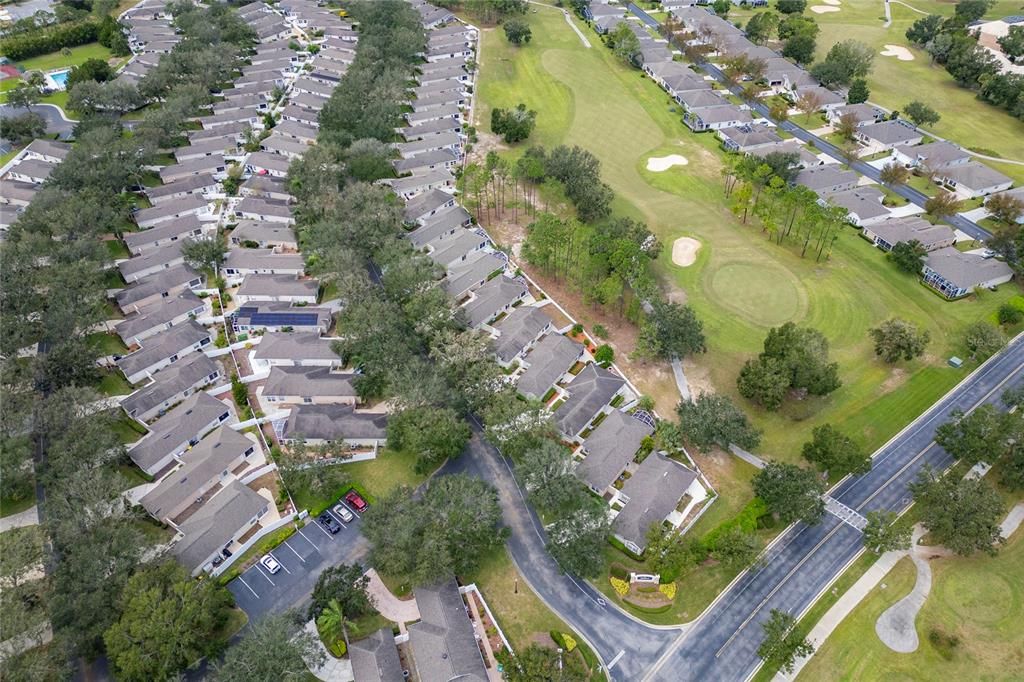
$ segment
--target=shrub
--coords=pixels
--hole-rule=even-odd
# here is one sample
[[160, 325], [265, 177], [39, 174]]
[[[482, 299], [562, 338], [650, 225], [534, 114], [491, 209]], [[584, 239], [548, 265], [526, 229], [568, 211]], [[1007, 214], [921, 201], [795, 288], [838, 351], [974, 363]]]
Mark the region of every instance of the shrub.
[[562, 634], [557, 631], [553, 630], [549, 631], [549, 635], [555, 644], [559, 647], [564, 649], [564, 643], [562, 638]]
[[608, 335], [608, 331], [604, 326], [600, 324], [596, 324], [593, 328], [593, 332], [595, 336], [602, 339], [606, 339]]
[[1024, 316], [1024, 311], [1017, 307], [1009, 303], [1004, 303], [999, 307], [997, 315], [999, 323], [1005, 325], [1009, 325], [1018, 324]]
[[667, 598], [673, 601], [676, 595], [677, 587], [674, 581], [669, 583], [661, 584], [659, 587], [660, 592]]
[[0, 41], [0, 52], [11, 61], [16, 61], [95, 41], [99, 34], [99, 24], [91, 18], [83, 21], [58, 24], [15, 35]]
[[622, 580], [626, 580], [629, 576], [629, 572], [626, 567], [619, 563], [613, 561], [609, 568], [609, 572], [612, 577]]
[[619, 596], [624, 596], [629, 593], [630, 587], [629, 583], [625, 580], [613, 577], [609, 579], [611, 584]]
[[573, 335], [577, 335], [582, 333], [584, 328], [582, 324], [576, 323], [578, 324], [573, 325], [571, 332]]
[[565, 651], [570, 653], [576, 649], [577, 644], [574, 638], [568, 633], [564, 633], [562, 636]]
[[674, 584], [679, 575], [679, 568], [675, 567], [667, 567], [660, 571], [659, 578], [659, 582], [663, 585]]
[[765, 501], [755, 497], [734, 517], [720, 524], [705, 535], [702, 539], [703, 546], [709, 551], [713, 551], [720, 536], [734, 528], [738, 528], [747, 533], [755, 532], [758, 528], [759, 519], [769, 513]]
[[594, 354], [595, 361], [602, 365], [611, 363], [614, 359], [614, 351], [609, 345], [605, 344], [598, 347]]

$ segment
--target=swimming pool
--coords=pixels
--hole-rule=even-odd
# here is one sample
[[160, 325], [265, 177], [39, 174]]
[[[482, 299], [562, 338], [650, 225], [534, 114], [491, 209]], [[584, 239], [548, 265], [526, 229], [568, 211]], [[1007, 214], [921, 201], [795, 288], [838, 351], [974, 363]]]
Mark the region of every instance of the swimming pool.
[[66, 70], [57, 71], [46, 74], [46, 79], [51, 89], [62, 90], [62, 91], [66, 89], [66, 83], [71, 69], [64, 69]]

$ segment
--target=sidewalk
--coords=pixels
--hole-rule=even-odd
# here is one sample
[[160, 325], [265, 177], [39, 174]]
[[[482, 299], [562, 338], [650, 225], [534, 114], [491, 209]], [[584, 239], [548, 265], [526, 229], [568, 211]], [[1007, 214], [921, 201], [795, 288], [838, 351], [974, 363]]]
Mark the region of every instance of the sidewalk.
[[32, 507], [16, 514], [0, 518], [0, 532], [22, 527], [30, 526], [39, 524], [38, 514], [38, 510], [36, 506]]
[[404, 623], [420, 620], [420, 614], [415, 599], [402, 600], [393, 595], [380, 578], [375, 569], [370, 568], [365, 574], [370, 580], [367, 588], [367, 592], [374, 606], [380, 614], [389, 620], [398, 623], [404, 633]]

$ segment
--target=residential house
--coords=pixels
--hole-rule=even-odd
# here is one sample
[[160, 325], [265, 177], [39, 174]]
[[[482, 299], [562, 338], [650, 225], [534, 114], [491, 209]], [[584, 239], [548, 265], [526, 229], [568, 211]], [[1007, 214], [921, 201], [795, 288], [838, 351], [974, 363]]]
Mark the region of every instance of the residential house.
[[52, 171], [56, 168], [57, 164], [41, 160], [37, 158], [33, 159], [24, 158], [9, 169], [5, 179], [36, 185], [41, 185], [48, 178]]
[[294, 121], [286, 121], [279, 122], [273, 130], [275, 135], [281, 136], [299, 141], [306, 144], [311, 144], [316, 141], [318, 134], [318, 128], [314, 126]]
[[688, 111], [698, 109], [717, 107], [732, 107], [733, 105], [716, 91], [706, 88], [685, 91], [678, 94], [674, 99]]
[[435, 240], [429, 243], [427, 254], [435, 263], [443, 268], [448, 269], [471, 258], [474, 253], [485, 248], [488, 243], [488, 238], [475, 230], [460, 228], [455, 234], [447, 238]]
[[462, 306], [471, 328], [479, 328], [498, 316], [511, 310], [514, 305], [524, 300], [529, 293], [528, 287], [522, 282], [503, 274], [492, 279], [473, 291], [470, 299]]
[[[201, 237], [204, 233], [204, 225], [193, 213], [181, 218], [162, 223], [157, 227], [137, 232], [125, 232], [122, 237], [129, 251], [134, 256], [141, 255], [150, 250], [184, 239]], [[209, 223], [210, 228], [215, 228], [215, 224]]]
[[287, 177], [290, 165], [290, 159], [280, 155], [261, 151], [252, 153], [246, 158], [245, 167], [248, 172], [253, 174], [266, 175], [283, 178]]
[[222, 190], [219, 183], [212, 174], [205, 174], [191, 175], [185, 178], [166, 184], [145, 188], [144, 193], [153, 206], [165, 203], [175, 203], [180, 200], [190, 197], [201, 197], [205, 198]]
[[145, 339], [141, 348], [115, 361], [118, 367], [124, 374], [129, 383], [136, 383], [172, 364], [191, 353], [198, 351], [212, 343], [213, 339], [210, 331], [192, 320]]
[[[301, 95], [294, 95], [289, 99], [290, 103], [283, 108], [280, 112], [282, 121], [292, 121], [315, 127], [319, 126], [319, 113], [320, 109], [304, 105], [298, 103], [300, 97], [304, 98], [304, 102], [314, 101], [318, 102], [323, 98], [299, 94]], [[287, 175], [281, 175], [282, 178]]]
[[463, 141], [460, 135], [451, 132], [435, 135], [424, 139], [408, 142], [393, 144], [402, 159], [410, 159], [418, 155], [439, 150], [450, 150], [457, 156]]
[[553, 324], [551, 319], [538, 307], [523, 305], [514, 309], [504, 318], [493, 325], [494, 330], [497, 335], [493, 343], [498, 362], [502, 367], [509, 367], [533, 347], [535, 342], [541, 335], [551, 331]]
[[283, 249], [292, 250], [297, 250], [298, 244], [294, 229], [289, 225], [278, 223], [241, 220], [230, 233], [230, 244], [252, 248], [279, 250]]
[[850, 116], [854, 122], [856, 127], [860, 127], [880, 122], [886, 118], [886, 112], [878, 107], [864, 103], [836, 107], [826, 110], [826, 118], [828, 123], [833, 126], [837, 126], [844, 116]]
[[461, 206], [453, 206], [433, 215], [425, 220], [423, 224], [406, 235], [410, 242], [417, 248], [423, 248], [435, 240], [454, 235], [462, 228], [472, 225], [472, 216]]
[[245, 277], [242, 283], [234, 297], [239, 306], [262, 303], [290, 303], [313, 304], [317, 302], [319, 283], [313, 279], [300, 279], [291, 275], [275, 275], [253, 274]]
[[727, 151], [742, 153], [749, 153], [755, 150], [778, 145], [782, 140], [769, 126], [761, 125], [744, 126], [724, 128], [717, 130], [716, 135], [722, 142], [724, 147]]
[[124, 314], [139, 310], [152, 303], [189, 289], [201, 288], [204, 284], [205, 276], [182, 264], [146, 277], [131, 285], [116, 292], [113, 297], [118, 306]]
[[246, 196], [235, 206], [235, 216], [244, 220], [281, 223], [289, 225], [295, 223], [291, 208], [287, 202], [280, 201], [251, 196]]
[[410, 176], [393, 179], [383, 179], [379, 182], [390, 186], [395, 193], [404, 200], [408, 200], [425, 192], [433, 190], [450, 191], [455, 192], [455, 177], [448, 168], [439, 168], [434, 170], [429, 170]]
[[517, 388], [520, 393], [528, 398], [543, 399], [549, 390], [566, 375], [569, 371], [582, 357], [585, 350], [584, 346], [560, 334], [546, 334], [523, 359], [522, 364], [527, 368], [520, 376], [517, 383]]
[[570, 440], [577, 440], [579, 435], [596, 416], [606, 410], [613, 399], [624, 392], [627, 383], [620, 377], [594, 363], [589, 363], [569, 384], [566, 390], [569, 396], [554, 413], [554, 420], [561, 433]]
[[[698, 500], [703, 500], [706, 495], [696, 472], [669, 458], [662, 452], [653, 452], [637, 466], [631, 477], [625, 481], [616, 501], [625, 505], [613, 521], [613, 533], [629, 549], [638, 554], [642, 553], [647, 543], [648, 530], [654, 525], [666, 522], [675, 527], [681, 525], [689, 511]], [[682, 510], [678, 510], [684, 495], [689, 495], [690, 503]]]
[[408, 141], [412, 141], [418, 139], [423, 139], [430, 136], [451, 132], [462, 133], [462, 123], [456, 118], [449, 117], [420, 123], [412, 126], [404, 127], [399, 129], [400, 134]]
[[240, 186], [239, 191], [242, 197], [252, 197], [284, 203], [290, 203], [294, 198], [288, 190], [286, 181], [278, 177], [267, 175], [252, 175]]
[[253, 529], [274, 503], [236, 480], [229, 483], [178, 527], [180, 537], [171, 549], [171, 553], [195, 576], [204, 570], [210, 570], [226, 556], [223, 552]]
[[894, 218], [865, 227], [862, 232], [862, 236], [884, 251], [891, 251], [894, 246], [899, 243], [914, 241], [919, 242], [926, 251], [934, 251], [938, 249], [953, 246], [955, 242], [955, 233], [949, 226], [942, 224], [932, 224], [920, 217], [912, 216], [903, 218]]
[[851, 190], [825, 195], [821, 201], [825, 203], [844, 208], [848, 213], [848, 221], [855, 226], [863, 227], [881, 222], [891, 216], [889, 209], [883, 205], [885, 195], [875, 186], [860, 186]]
[[37, 138], [28, 144], [22, 152], [22, 159], [36, 159], [54, 164], [59, 164], [65, 159], [72, 149], [72, 145], [62, 142], [41, 138]]
[[192, 353], [179, 362], [173, 364], [154, 374], [150, 383], [132, 393], [121, 401], [121, 406], [129, 416], [140, 421], [149, 421], [161, 415], [167, 410], [199, 389], [224, 378], [223, 370], [216, 362], [202, 353]]
[[575, 466], [575, 474], [596, 494], [604, 496], [606, 492], [619, 478], [634, 459], [640, 449], [644, 439], [652, 435], [655, 430], [652, 425], [620, 410], [612, 410], [606, 417], [583, 441], [580, 452], [586, 457]]
[[260, 394], [260, 400], [275, 405], [302, 404], [325, 405], [348, 405], [355, 406], [360, 400], [353, 383], [356, 374], [333, 371], [330, 367], [276, 366], [271, 368]]
[[140, 503], [150, 515], [161, 522], [179, 525], [186, 519], [180, 518], [186, 512], [194, 512], [230, 482], [237, 479], [236, 470], [240, 473], [248, 468], [248, 463], [258, 458], [253, 457], [260, 449], [256, 439], [229, 428], [220, 428], [178, 457], [180, 465], [159, 481], [157, 485], [140, 499]]
[[414, 174], [424, 174], [431, 171], [442, 170], [451, 171], [457, 165], [458, 159], [457, 153], [449, 149], [442, 149], [418, 154], [410, 159], [394, 159], [391, 163], [397, 175]]
[[924, 283], [936, 290], [948, 299], [960, 298], [980, 288], [992, 288], [1011, 280], [1014, 274], [1010, 266], [999, 260], [962, 252], [953, 247], [944, 247], [931, 252], [926, 257], [922, 273]]
[[324, 405], [300, 404], [292, 408], [281, 433], [280, 440], [288, 445], [301, 440], [310, 445], [320, 445], [330, 443], [343, 443], [354, 448], [376, 448], [384, 445], [386, 440], [387, 415], [382, 413], [357, 412], [351, 405], [333, 404]]
[[[302, 157], [309, 149], [309, 144], [299, 140], [279, 134], [275, 133], [260, 141], [260, 149], [265, 152], [281, 155], [289, 159], [294, 159]], [[286, 121], [292, 125], [302, 125], [291, 121]]]
[[150, 208], [142, 209], [134, 212], [133, 217], [140, 228], [144, 229], [153, 227], [171, 221], [189, 216], [199, 217], [204, 216], [209, 217], [210, 212], [208, 202], [200, 195], [190, 195], [171, 202], [162, 202]]
[[441, 190], [434, 189], [423, 193], [406, 201], [404, 215], [406, 223], [420, 223], [441, 212], [456, 205], [456, 200], [454, 196]]
[[843, 108], [846, 103], [845, 97], [833, 91], [819, 85], [805, 86], [799, 87], [792, 97], [798, 103], [802, 100], [808, 103], [813, 102], [817, 104], [816, 110], [827, 112], [831, 110]]
[[406, 682], [394, 635], [390, 627], [384, 627], [359, 640], [352, 641], [348, 649], [354, 679], [360, 682]]
[[337, 369], [344, 366], [343, 358], [331, 347], [341, 339], [335, 338], [323, 337], [316, 333], [290, 332], [268, 332], [261, 337], [260, 342], [249, 355], [250, 363], [254, 372], [260, 374], [268, 372], [274, 367], [326, 367]]
[[260, 331], [289, 331], [326, 333], [332, 325], [333, 317], [330, 309], [280, 304], [240, 306], [231, 316], [233, 328], [237, 333]]
[[969, 199], [991, 195], [1010, 188], [1013, 183], [1013, 179], [983, 164], [973, 161], [947, 166], [934, 173], [934, 180], [952, 191], [961, 199]]
[[716, 106], [687, 110], [683, 119], [684, 123], [695, 132], [700, 132], [744, 125], [752, 122], [753, 118], [748, 111], [732, 104], [724, 106]]
[[226, 171], [226, 164], [223, 154], [213, 154], [186, 162], [167, 166], [160, 169], [159, 174], [162, 183], [167, 184], [195, 175], [205, 175], [222, 176]]
[[456, 263], [447, 268], [446, 275], [442, 285], [446, 292], [457, 301], [461, 301], [471, 291], [480, 287], [493, 277], [504, 270], [507, 264], [506, 258], [499, 252], [475, 251], [464, 260]]
[[182, 241], [175, 241], [147, 250], [141, 255], [117, 262], [117, 267], [126, 282], [131, 283], [170, 268], [184, 263], [184, 257], [181, 252], [182, 246]]
[[866, 148], [862, 153], [869, 154], [892, 149], [902, 146], [919, 144], [923, 138], [923, 134], [911, 125], [901, 121], [884, 121], [858, 127], [854, 134], [856, 140]]
[[229, 250], [226, 258], [221, 267], [223, 275], [228, 281], [229, 285], [237, 283], [249, 275], [255, 274], [286, 275], [298, 276], [304, 274], [304, 260], [301, 254], [295, 253], [281, 253], [271, 249], [260, 249], [234, 248]]
[[455, 679], [464, 682], [485, 682], [489, 677], [467, 608], [454, 578], [435, 585], [416, 587], [414, 594], [420, 615], [420, 620], [407, 626], [416, 677], [420, 682], [448, 682]]
[[914, 146], [903, 146], [893, 149], [892, 156], [894, 161], [911, 168], [920, 168], [928, 172], [933, 173], [945, 168], [962, 165], [970, 161], [972, 156], [958, 146], [945, 141], [938, 141]]
[[795, 177], [794, 184], [806, 186], [820, 196], [855, 189], [858, 185], [859, 177], [857, 173], [851, 170], [843, 170], [832, 165], [825, 165], [801, 170]]
[[184, 322], [209, 313], [210, 309], [206, 300], [200, 298], [190, 291], [185, 291], [172, 297], [164, 298], [141, 309], [117, 323], [115, 330], [126, 346], [140, 345], [143, 340]]
[[129, 457], [147, 474], [155, 476], [174, 462], [175, 458], [199, 443], [204, 436], [218, 426], [227, 422], [232, 416], [232, 408], [227, 404], [202, 391], [198, 391], [168, 412], [150, 426], [150, 432], [128, 450]]
[[[1024, 187], [1019, 187], [1016, 188], [997, 193], [1001, 195], [1007, 195], [1015, 198], [1024, 203]], [[1024, 223], [1024, 212], [1022, 212], [1020, 216], [1017, 217], [1016, 222], [1019, 223]], [[984, 201], [987, 204], [989, 200], [994, 194], [986, 197]]]

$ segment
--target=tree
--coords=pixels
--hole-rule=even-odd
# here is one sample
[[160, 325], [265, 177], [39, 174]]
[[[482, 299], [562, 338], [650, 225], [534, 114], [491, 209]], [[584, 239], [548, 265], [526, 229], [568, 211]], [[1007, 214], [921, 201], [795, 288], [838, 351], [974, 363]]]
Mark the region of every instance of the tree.
[[958, 410], [952, 413], [949, 420], [938, 427], [935, 436], [935, 442], [942, 447], [952, 456], [970, 466], [983, 462], [993, 464], [1008, 451], [1010, 445], [1008, 441], [1010, 423], [992, 404], [983, 404], [967, 415]]
[[535, 126], [537, 112], [526, 108], [526, 104], [520, 103], [513, 109], [509, 110], [498, 108], [492, 109], [491, 120], [491, 128], [494, 133], [502, 136], [506, 143], [512, 144], [527, 139]]
[[307, 619], [316, 619], [325, 608], [332, 602], [338, 603], [345, 613], [356, 618], [371, 612], [373, 608], [367, 590], [369, 578], [359, 564], [337, 564], [326, 568], [320, 573], [311, 595], [312, 602], [309, 607]]
[[345, 152], [345, 167], [349, 176], [358, 181], [372, 183], [379, 179], [393, 176], [393, 169], [390, 162], [392, 149], [379, 140], [372, 138], [367, 138], [354, 141]]
[[188, 238], [183, 242], [182, 251], [185, 261], [189, 266], [198, 270], [212, 270], [216, 275], [225, 250], [224, 246], [219, 236], [210, 236], [212, 237]]
[[937, 218], [941, 219], [949, 217], [959, 212], [962, 206], [962, 201], [959, 200], [954, 193], [944, 190], [940, 190], [936, 195], [926, 200], [925, 207], [925, 211]]
[[236, 644], [229, 648], [222, 662], [214, 664], [213, 681], [218, 682], [249, 682], [253, 680], [280, 680], [284, 682], [297, 682], [308, 678], [307, 660], [312, 668], [322, 665], [326, 658], [321, 645], [312, 633], [302, 630], [293, 613], [273, 614], [251, 624], [247, 634]]
[[1010, 26], [1007, 34], [999, 38], [998, 42], [1005, 56], [1012, 61], [1018, 61], [1024, 54], [1024, 26], [1016, 24]]
[[874, 57], [874, 51], [870, 46], [855, 40], [846, 40], [833, 45], [830, 49], [824, 61], [817, 64], [811, 70], [811, 74], [816, 78], [826, 87], [837, 85], [850, 85], [854, 78], [864, 78], [870, 72]]
[[741, 369], [737, 381], [737, 386], [741, 396], [756, 403], [768, 410], [775, 410], [783, 403], [790, 384], [790, 378], [783, 363], [776, 358], [758, 358], [748, 360]]
[[0, 582], [6, 589], [17, 588], [23, 575], [31, 571], [43, 558], [43, 538], [37, 527], [30, 526], [25, 528], [13, 528], [0, 533]]
[[896, 161], [891, 161], [883, 166], [880, 172], [880, 179], [883, 184], [894, 185], [904, 184], [910, 179], [910, 171], [903, 165]]
[[757, 651], [759, 657], [768, 664], [784, 671], [788, 674], [792, 672], [797, 659], [811, 656], [814, 652], [814, 646], [797, 632], [796, 627], [797, 623], [795, 618], [788, 613], [772, 608], [769, 620], [762, 623], [764, 637]]
[[922, 355], [930, 340], [930, 333], [926, 330], [920, 330], [910, 322], [897, 318], [890, 318], [868, 332], [874, 341], [875, 354], [887, 363], [895, 363], [901, 359], [909, 361]]
[[928, 105], [922, 102], [915, 100], [905, 105], [902, 112], [917, 126], [936, 124], [941, 118], [940, 114]]
[[778, 519], [787, 524], [800, 521], [810, 525], [817, 524], [824, 513], [824, 502], [821, 497], [825, 492], [825, 484], [814, 471], [792, 464], [776, 462], [770, 462], [755, 475], [752, 482], [755, 494], [763, 500], [769, 509]]
[[872, 463], [871, 458], [851, 439], [830, 424], [823, 424], [812, 429], [812, 440], [803, 445], [802, 452], [803, 458], [831, 477], [841, 477], [847, 474], [862, 475], [870, 471]]
[[870, 96], [870, 91], [866, 79], [862, 78], [854, 78], [850, 85], [847, 95], [847, 104], [857, 104], [866, 102]]
[[321, 612], [316, 621], [318, 628], [328, 642], [332, 643], [344, 639], [347, 647], [349, 629], [358, 634], [359, 628], [355, 622], [347, 618], [339, 601], [331, 599]]
[[536, 446], [529, 449], [521, 455], [516, 465], [516, 471], [532, 502], [539, 508], [547, 511], [560, 512], [570, 509], [579, 504], [579, 495], [585, 494], [578, 481], [572, 473], [573, 463], [568, 451], [556, 441], [549, 439], [544, 439]]
[[227, 619], [227, 612], [232, 602], [230, 593], [214, 581], [199, 582], [192, 579], [181, 565], [172, 561], [166, 561], [142, 569], [129, 579], [120, 600], [120, 616], [104, 635], [107, 653], [118, 673], [118, 679], [144, 681], [169, 678], [213, 650], [219, 644], [215, 636]]
[[[759, 45], [763, 45], [776, 34], [780, 19], [779, 15], [769, 10], [755, 13], [747, 23], [745, 29], [748, 39], [754, 43]], [[805, 0], [798, 0], [802, 2]]]
[[808, 90], [800, 92], [795, 102], [795, 107], [805, 115], [805, 122], [810, 120], [810, 117], [821, 108], [823, 100], [821, 96], [814, 90]]
[[712, 4], [712, 8], [716, 15], [723, 18], [726, 18], [732, 5], [730, 0], [715, 0]]
[[461, 453], [471, 436], [469, 425], [450, 408], [440, 408], [432, 406], [422, 406], [403, 410], [389, 418], [387, 426], [388, 442], [396, 449], [416, 454], [416, 470], [420, 473], [429, 473], [442, 464], [445, 460], [456, 457]]
[[501, 525], [502, 515], [496, 490], [484, 481], [459, 474], [434, 477], [420, 497], [413, 498], [411, 489], [402, 487], [380, 500], [363, 515], [363, 531], [370, 543], [372, 564], [382, 573], [409, 575], [415, 585], [428, 584], [449, 575], [470, 573], [477, 567], [479, 559], [488, 551], [502, 544], [507, 532]]
[[887, 255], [887, 258], [894, 263], [901, 270], [910, 274], [918, 275], [921, 272], [927, 252], [918, 240], [912, 240], [904, 242], [899, 242], [895, 244]]
[[508, 682], [535, 682], [539, 680], [557, 680], [561, 682], [585, 682], [588, 678], [588, 673], [579, 655], [562, 654], [549, 647], [531, 643], [528, 647], [520, 648], [514, 656], [504, 648], [496, 654], [497, 661], [502, 664], [504, 679]]
[[716, 445], [726, 450], [731, 443], [748, 450], [754, 450], [760, 442], [760, 432], [751, 426], [745, 414], [726, 396], [702, 393], [693, 401], [681, 401], [677, 407], [677, 412], [680, 422], [680, 427], [692, 443], [705, 452]]
[[66, 89], [69, 90], [79, 83], [87, 81], [104, 82], [110, 80], [114, 77], [114, 71], [109, 65], [106, 60], [93, 58], [85, 60], [82, 64], [73, 67], [67, 78], [66, 84]]
[[547, 527], [549, 541], [547, 549], [564, 573], [587, 578], [595, 577], [601, 570], [603, 563], [603, 552], [611, 527], [606, 504], [603, 500], [585, 493], [579, 497], [579, 501], [575, 509], [565, 513]]
[[528, 23], [520, 19], [509, 19], [504, 22], [503, 27], [507, 40], [511, 43], [518, 46], [529, 43], [532, 37], [532, 32]]
[[924, 46], [935, 38], [940, 32], [943, 21], [942, 15], [929, 15], [921, 19], [916, 20], [906, 32], [906, 36], [909, 41], [918, 45]]
[[809, 327], [799, 327], [790, 322], [770, 330], [764, 342], [764, 349], [757, 359], [760, 363], [775, 359], [777, 365], [771, 370], [785, 373], [789, 381], [789, 388], [800, 391], [805, 391], [813, 395], [827, 395], [842, 385], [838, 375], [838, 364], [829, 360], [829, 342], [820, 331]]
[[996, 0], [962, 0], [955, 5], [954, 19], [959, 25], [964, 26], [982, 18], [986, 12], [994, 6]]
[[813, 61], [816, 48], [816, 37], [808, 33], [798, 33], [785, 40], [782, 51], [783, 56], [792, 59], [799, 64], [804, 65], [810, 64]]
[[993, 325], [983, 321], [978, 321], [966, 327], [962, 335], [962, 342], [969, 352], [972, 359], [984, 360], [998, 351], [1005, 345], [1005, 338], [1000, 330]]
[[783, 14], [800, 14], [805, 11], [807, 3], [806, 0], [776, 0], [775, 6], [778, 11]]
[[595, 361], [602, 365], [611, 363], [614, 359], [614, 350], [609, 344], [603, 344], [597, 348], [594, 354]]
[[863, 531], [863, 543], [865, 548], [877, 554], [892, 551], [908, 550], [911, 546], [912, 534], [912, 527], [908, 524], [899, 520], [895, 512], [883, 510], [874, 510], [866, 513], [867, 524]]
[[845, 142], [853, 142], [857, 131], [857, 116], [852, 112], [848, 112], [841, 115], [835, 127], [836, 131]]
[[635, 351], [638, 357], [667, 359], [680, 358], [696, 353], [703, 353], [706, 349], [703, 325], [691, 307], [687, 305], [656, 300], [650, 313], [645, 319], [639, 332]]
[[1020, 322], [1024, 317], [1024, 311], [1011, 303], [1002, 303], [997, 311], [998, 322], [1002, 325], [1014, 325]]
[[973, 478], [957, 479], [953, 476], [937, 477], [928, 469], [920, 472], [917, 480], [910, 485], [914, 500], [919, 507], [921, 522], [942, 545], [963, 556], [968, 556], [980, 550], [992, 555], [996, 553], [996, 545], [1002, 541], [1000, 522], [1005, 510], [1001, 497], [995, 490], [981, 479]]
[[988, 213], [997, 220], [1007, 225], [1014, 225], [1024, 214], [1024, 199], [1019, 198], [1004, 192], [992, 195], [986, 200], [984, 205]]
[[730, 572], [737, 572], [751, 565], [758, 555], [761, 548], [760, 542], [754, 533], [745, 531], [736, 525], [717, 537], [710, 555]]
[[627, 22], [621, 22], [609, 33], [606, 39], [607, 43], [612, 49], [615, 55], [622, 61], [628, 64], [635, 66], [635, 59], [641, 48], [638, 37], [634, 33]]
[[19, 145], [27, 143], [44, 135], [47, 125], [46, 120], [39, 114], [31, 110], [23, 114], [3, 119], [4, 137]]
[[7, 92], [7, 102], [10, 106], [15, 107], [29, 108], [37, 103], [41, 96], [39, 91], [36, 87], [26, 83], [22, 83]]

